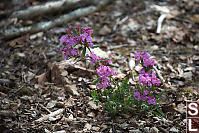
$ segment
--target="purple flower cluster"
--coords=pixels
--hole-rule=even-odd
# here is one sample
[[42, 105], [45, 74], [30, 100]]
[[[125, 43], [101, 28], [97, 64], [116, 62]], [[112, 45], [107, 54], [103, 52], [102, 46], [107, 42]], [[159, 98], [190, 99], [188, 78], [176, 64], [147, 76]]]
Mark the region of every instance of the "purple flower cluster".
[[153, 66], [155, 62], [153, 61], [155, 60], [150, 59], [150, 58], [147, 52], [138, 52], [135, 54], [135, 58], [137, 62], [140, 62], [140, 60], [143, 64], [143, 66], [148, 67], [149, 66]]
[[159, 86], [160, 82], [160, 79], [157, 78], [156, 75], [153, 70], [148, 71], [150, 72], [145, 72], [144, 68], [142, 68], [139, 73], [140, 74], [139, 77], [139, 84], [142, 84], [145, 88], [147, 86], [152, 87], [153, 85], [158, 86]]
[[143, 93], [143, 95], [141, 95], [139, 91], [135, 92], [134, 93], [134, 98], [138, 101], [146, 101], [147, 99], [148, 104], [151, 104], [156, 105], [156, 98], [155, 100], [154, 96], [146, 96], [148, 95], [150, 91], [149, 90], [145, 90]]
[[[139, 72], [139, 84], [142, 85], [143, 85], [144, 89], [149, 88], [150, 89], [156, 86], [159, 86], [160, 84], [160, 79], [157, 78], [155, 72], [151, 69], [155, 62], [153, 61], [155, 60], [151, 60], [147, 52], [138, 52], [135, 54], [135, 58], [138, 63], [141, 63], [144, 68], [142, 68]], [[152, 96], [157, 94], [157, 90], [152, 89], [155, 91], [145, 90], [144, 90], [142, 96], [139, 91], [135, 92], [134, 93], [134, 98], [138, 101], [147, 101], [149, 105], [150, 104], [156, 105], [156, 100], [154, 96]], [[150, 97], [149, 95], [150, 93]]]
[[60, 39], [60, 43], [65, 45], [65, 47], [64, 48], [60, 48], [60, 51], [63, 51], [65, 54], [64, 58], [67, 59], [69, 59], [67, 58], [71, 55], [72, 56], [79, 55], [78, 49], [72, 47], [78, 43], [78, 38], [76, 37], [74, 37], [67, 35], [64, 36], [63, 35]]
[[110, 86], [110, 81], [108, 77], [112, 75], [116, 75], [116, 72], [112, 71], [114, 70], [111, 70], [109, 66], [107, 66], [101, 65], [101, 66], [97, 68], [97, 73], [100, 78], [100, 82], [98, 84], [97, 82], [97, 87], [100, 88], [105, 88], [109, 86]]
[[90, 56], [87, 54], [86, 53], [86, 58], [90, 57], [90, 61], [91, 64], [95, 64], [99, 59], [99, 57], [95, 54], [92, 52], [90, 52]]
[[[70, 25], [70, 30], [66, 29], [67, 32], [69, 32], [69, 34], [65, 35], [60, 38], [60, 42], [62, 45], [63, 43], [65, 47], [64, 48], [60, 48], [60, 51], [63, 51], [65, 54], [65, 59], [68, 59], [69, 56], [80, 56], [79, 51], [78, 53], [78, 49], [74, 48], [73, 47], [77, 44], [82, 44], [90, 46], [88, 47], [93, 47], [92, 38], [92, 36], [91, 36], [93, 32], [91, 29], [91, 27], [85, 28], [81, 27], [81, 29], [83, 33], [78, 35], [74, 36], [72, 30], [71, 32], [71, 27]], [[80, 32], [80, 27], [78, 27], [76, 28], [77, 32], [79, 30]]]
[[92, 36], [91, 36], [93, 32], [93, 30], [91, 30], [91, 27], [86, 28], [82, 27], [81, 28], [83, 32], [84, 33], [79, 36], [81, 40], [81, 41], [84, 45], [87, 41], [89, 47], [93, 47], [92, 38]]
[[151, 104], [156, 105], [156, 98], [155, 100], [154, 96], [148, 96], [148, 101], [147, 99], [148, 104]]
[[148, 89], [147, 91], [146, 89], [143, 93], [143, 95], [141, 95], [139, 91], [135, 92], [134, 93], [134, 98], [138, 101], [142, 101], [140, 100], [145, 101], [147, 100], [147, 96], [149, 93]]

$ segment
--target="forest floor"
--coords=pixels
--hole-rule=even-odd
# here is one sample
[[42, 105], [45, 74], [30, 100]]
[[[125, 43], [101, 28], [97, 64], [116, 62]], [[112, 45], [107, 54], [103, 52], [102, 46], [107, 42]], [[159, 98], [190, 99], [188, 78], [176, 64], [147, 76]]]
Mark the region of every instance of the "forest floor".
[[[186, 100], [198, 101], [199, 93], [199, 9], [199, 4], [198, 0], [164, 0], [159, 1], [155, 0], [116, 0], [110, 5], [104, 7], [99, 11], [87, 16], [83, 16], [60, 27], [56, 27], [48, 31], [31, 34], [22, 35], [21, 37], [9, 40], [0, 40], [0, 133], [38, 132], [55, 133], [89, 132], [126, 133], [130, 132], [134, 133], [149, 132], [171, 132], [180, 133], [186, 131]], [[139, 51], [148, 51], [158, 65], [157, 66], [165, 80], [160, 89], [165, 89], [166, 91], [161, 101], [162, 109], [165, 115], [163, 120], [155, 116], [147, 116], [129, 114], [124, 116], [117, 116], [112, 119], [106, 111], [90, 102], [93, 77], [91, 73], [86, 71], [81, 71], [77, 68], [62, 68], [58, 66], [63, 59], [62, 55], [59, 50], [60, 46], [59, 39], [65, 32], [65, 28], [70, 25], [74, 28], [76, 25], [91, 26], [94, 31], [94, 43], [111, 58], [114, 65], [119, 67], [114, 68], [121, 76], [129, 71], [128, 64], [131, 52], [133, 54]], [[7, 29], [13, 27], [19, 27], [23, 25], [29, 25], [39, 20], [53, 20], [53, 15], [48, 15], [37, 18], [33, 21], [17, 21], [7, 18], [11, 12], [22, 7], [16, 4], [15, 8], [11, 8], [15, 3], [0, 2], [0, 7], [2, 8], [0, 25], [1, 29]], [[169, 17], [164, 20], [160, 34], [156, 33], [158, 19], [161, 15], [161, 11], [155, 10], [153, 5], [165, 6], [169, 11]], [[23, 4], [23, 8], [30, 6], [32, 4], [38, 4], [42, 1], [32, 0], [20, 0]], [[50, 114], [55, 111], [58, 111], [56, 117], [49, 117], [43, 120], [37, 120], [44, 115]], [[83, 62], [79, 65], [85, 66]]]

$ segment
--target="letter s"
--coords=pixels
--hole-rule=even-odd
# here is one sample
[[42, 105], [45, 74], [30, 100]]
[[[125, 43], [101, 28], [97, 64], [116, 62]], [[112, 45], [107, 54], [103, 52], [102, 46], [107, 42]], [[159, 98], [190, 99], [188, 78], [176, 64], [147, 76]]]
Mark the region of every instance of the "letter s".
[[197, 103], [191, 103], [188, 105], [189, 109], [194, 111], [194, 113], [193, 113], [190, 111], [188, 111], [189, 115], [198, 115], [198, 111], [197, 107], [198, 107]]

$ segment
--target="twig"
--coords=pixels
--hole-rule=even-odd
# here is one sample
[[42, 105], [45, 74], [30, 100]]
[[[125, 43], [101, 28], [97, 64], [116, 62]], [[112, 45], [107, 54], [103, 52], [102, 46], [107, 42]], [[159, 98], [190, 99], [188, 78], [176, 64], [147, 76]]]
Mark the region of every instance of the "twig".
[[35, 33], [43, 30], [44, 31], [48, 30], [56, 26], [63, 25], [61, 24], [67, 23], [67, 22], [82, 16], [85, 16], [96, 11], [102, 7], [103, 6], [113, 1], [114, 0], [93, 0], [92, 2], [97, 6], [90, 6], [82, 8], [80, 8], [69, 13], [70, 14], [63, 15], [59, 17], [54, 19], [54, 21], [41, 22], [33, 25], [31, 26], [24, 27], [18, 28], [14, 28], [2, 31], [0, 33], [4, 38], [5, 39], [9, 39], [22, 35], [26, 33]]
[[176, 74], [177, 74], [177, 72], [169, 63], [165, 65], [170, 69], [170, 70]]
[[14, 28], [6, 30], [2, 33], [3, 35], [6, 39], [16, 37], [26, 33], [34, 33], [38, 32], [42, 30], [44, 30], [44, 31], [59, 25], [61, 25], [71, 20], [79, 17], [82, 16], [88, 15], [88, 14], [93, 12], [97, 10], [98, 9], [94, 6], [88, 6], [90, 7], [82, 8], [78, 9], [68, 14], [64, 15], [61, 16], [53, 21], [41, 22], [31, 26], [24, 27], [18, 28]]
[[167, 130], [161, 127], [158, 127], [158, 129], [164, 133], [169, 133]]
[[0, 110], [0, 117], [4, 116], [5, 117], [15, 117], [16, 115], [17, 114], [13, 111], [7, 110]]
[[52, 112], [41, 104], [38, 105], [49, 113], [53, 113]]
[[0, 97], [2, 97], [2, 98], [7, 96], [8, 95], [2, 92], [0, 92]]
[[123, 47], [127, 47], [129, 45], [127, 44], [123, 44], [121, 45], [111, 46], [108, 48], [109, 50], [118, 49]]
[[153, 67], [153, 68], [156, 72], [161, 81], [164, 83], [166, 81], [164, 79], [157, 68], [154, 66]]
[[8, 79], [0, 79], [0, 84], [9, 83], [10, 83], [12, 82]]
[[158, 33], [158, 35], [161, 31], [163, 21], [166, 17], [168, 15], [164, 14], [160, 14], [162, 15], [158, 18], [157, 28], [156, 33]]

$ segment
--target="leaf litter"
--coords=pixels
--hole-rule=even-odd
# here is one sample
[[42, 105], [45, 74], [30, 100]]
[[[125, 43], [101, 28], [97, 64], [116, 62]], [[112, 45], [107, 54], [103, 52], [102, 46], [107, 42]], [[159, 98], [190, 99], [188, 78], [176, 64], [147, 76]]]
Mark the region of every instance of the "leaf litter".
[[[199, 84], [198, 80], [199, 76], [199, 59], [198, 18], [197, 13], [199, 5], [197, 0], [189, 1], [167, 1], [163, 2], [151, 1], [143, 1], [117, 0], [113, 4], [106, 7], [100, 11], [86, 17], [82, 17], [69, 23], [72, 27], [78, 24], [94, 26], [96, 45], [112, 59], [114, 68], [119, 74], [117, 78], [121, 78], [131, 69], [141, 69], [135, 65], [131, 56], [137, 51], [147, 50], [153, 56], [158, 65], [156, 66], [165, 81], [162, 85], [161, 89], [165, 89], [166, 93], [162, 100], [162, 109], [165, 114], [163, 119], [156, 118], [151, 116], [118, 116], [113, 119], [101, 108], [90, 102], [92, 85], [94, 71], [84, 62], [80, 62], [72, 65], [72, 61], [63, 61], [62, 55], [59, 51], [59, 38], [65, 26], [52, 29], [48, 32], [43, 32], [31, 35], [28, 34], [9, 41], [5, 40], [1, 40], [0, 53], [1, 57], [0, 70], [0, 118], [0, 130], [4, 132], [97, 132], [179, 132], [185, 132], [186, 125], [185, 100], [198, 100], [199, 96]], [[169, 16], [165, 18], [162, 23], [161, 32], [156, 34], [158, 18], [160, 17], [161, 11], [152, 9], [154, 6], [159, 9], [169, 10]], [[1, 27], [8, 27], [4, 19], [0, 24]], [[3, 14], [9, 13], [11, 9], [6, 8]], [[13, 27], [13, 22], [9, 22], [9, 27]], [[21, 25], [20, 21], [17, 21], [17, 26]], [[26, 0], [26, 6], [31, 5]], [[5, 8], [5, 4], [0, 5]]]

